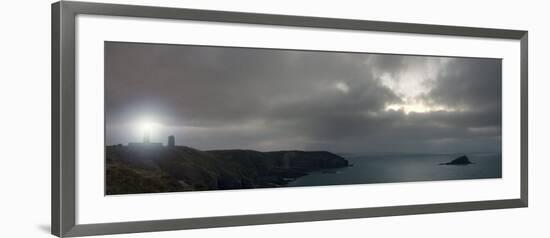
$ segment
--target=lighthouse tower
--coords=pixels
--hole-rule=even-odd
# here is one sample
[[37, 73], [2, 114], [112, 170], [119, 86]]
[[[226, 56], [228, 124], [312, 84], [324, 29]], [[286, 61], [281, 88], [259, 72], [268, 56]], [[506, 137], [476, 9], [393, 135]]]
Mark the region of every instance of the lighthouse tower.
[[144, 144], [147, 144], [151, 142], [150, 139], [150, 131], [146, 131], [144, 134], [143, 141]]
[[168, 142], [167, 146], [170, 147], [175, 147], [175, 136], [171, 135], [169, 136], [168, 137]]

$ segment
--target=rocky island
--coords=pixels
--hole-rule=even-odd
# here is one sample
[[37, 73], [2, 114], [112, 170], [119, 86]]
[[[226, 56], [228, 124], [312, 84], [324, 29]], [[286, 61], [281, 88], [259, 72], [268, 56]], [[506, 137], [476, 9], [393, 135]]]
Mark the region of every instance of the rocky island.
[[348, 161], [339, 155], [324, 151], [285, 151], [263, 152], [248, 150], [221, 150], [203, 151], [184, 146], [152, 146], [148, 147], [134, 146], [113, 145], [106, 147], [106, 191], [107, 195], [124, 194], [212, 190], [278, 187], [285, 186], [288, 182], [314, 171], [333, 168], [348, 167]]
[[463, 155], [449, 162], [445, 163], [440, 163], [440, 165], [464, 165], [473, 164], [466, 155]]

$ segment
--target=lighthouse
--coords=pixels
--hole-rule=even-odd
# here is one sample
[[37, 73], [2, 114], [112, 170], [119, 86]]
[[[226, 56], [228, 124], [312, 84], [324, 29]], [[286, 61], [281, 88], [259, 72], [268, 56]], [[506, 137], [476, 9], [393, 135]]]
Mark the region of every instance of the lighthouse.
[[169, 136], [168, 137], [168, 141], [167, 146], [170, 147], [175, 147], [175, 136], [171, 135]]
[[144, 132], [143, 143], [147, 144], [151, 142], [150, 139], [150, 131], [146, 131]]

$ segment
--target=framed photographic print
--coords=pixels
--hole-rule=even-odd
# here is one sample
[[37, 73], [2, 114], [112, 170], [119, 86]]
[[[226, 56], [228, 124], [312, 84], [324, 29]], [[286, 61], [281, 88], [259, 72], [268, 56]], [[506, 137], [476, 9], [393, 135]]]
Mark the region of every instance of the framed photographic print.
[[63, 1], [52, 4], [52, 233], [61, 237], [309, 221], [527, 207], [527, 31], [246, 13]]

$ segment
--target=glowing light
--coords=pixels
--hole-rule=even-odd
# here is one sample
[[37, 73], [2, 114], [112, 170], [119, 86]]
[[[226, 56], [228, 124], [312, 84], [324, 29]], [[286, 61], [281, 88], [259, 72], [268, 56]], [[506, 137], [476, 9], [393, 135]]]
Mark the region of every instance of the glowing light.
[[161, 128], [161, 124], [149, 119], [143, 119], [145, 120], [141, 120], [136, 123], [136, 128], [139, 133], [140, 134], [144, 136], [144, 140], [148, 141], [150, 138], [152, 133], [159, 130]]
[[401, 111], [401, 110], [407, 114], [414, 112], [415, 113], [425, 113], [437, 111], [456, 111], [456, 109], [452, 108], [448, 108], [440, 106], [434, 106], [426, 105], [422, 103], [405, 103], [401, 104], [395, 104], [387, 105], [385, 109], [387, 111], [392, 110], [397, 111]]
[[156, 127], [156, 123], [148, 121], [144, 121], [142, 122], [141, 122], [139, 126], [141, 131], [144, 132], [150, 132]]

